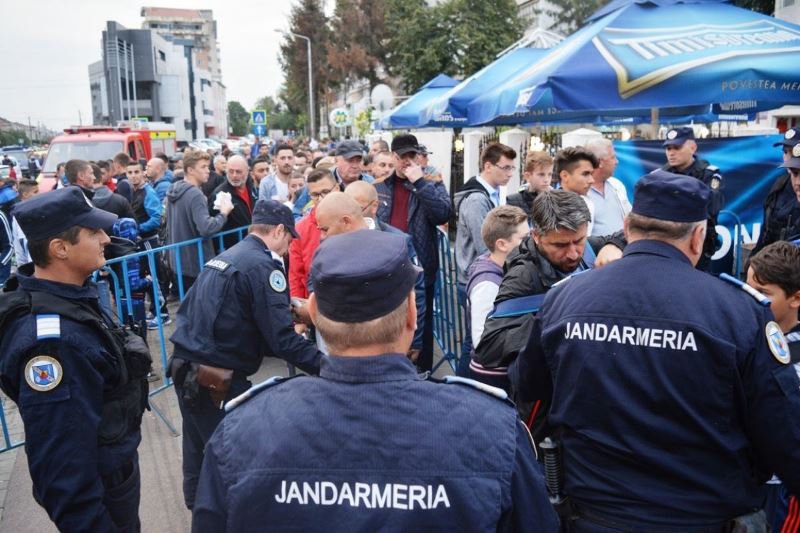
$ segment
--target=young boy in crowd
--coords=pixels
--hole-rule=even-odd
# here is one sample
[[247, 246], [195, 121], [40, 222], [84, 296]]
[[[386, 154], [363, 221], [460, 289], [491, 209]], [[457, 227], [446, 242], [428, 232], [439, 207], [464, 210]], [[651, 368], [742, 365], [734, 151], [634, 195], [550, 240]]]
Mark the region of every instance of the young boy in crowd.
[[[750, 259], [746, 282], [771, 300], [771, 308], [776, 322], [786, 337], [789, 344], [791, 355], [791, 362], [800, 376], [800, 322], [797, 317], [800, 306], [800, 246], [784, 241], [778, 241], [765, 247]], [[768, 482], [768, 493], [765, 509], [768, 520], [774, 532], [795, 531], [800, 521], [800, 502], [785, 489], [779, 478], [775, 476]]]
[[517, 193], [509, 195], [507, 199], [507, 204], [521, 208], [526, 214], [530, 220], [532, 213], [532, 205], [535, 198], [540, 191], [549, 190], [551, 186], [553, 171], [553, 158], [547, 153], [543, 151], [532, 151], [526, 156], [525, 165], [523, 169], [523, 179], [525, 183], [520, 188]]
[[[523, 210], [518, 207], [506, 205], [491, 209], [481, 226], [481, 236], [489, 251], [477, 257], [470, 267], [466, 288], [467, 296], [467, 316], [471, 323], [472, 346], [478, 346], [487, 318], [493, 307], [503, 275], [503, 266], [508, 255], [530, 232], [528, 218]], [[468, 375], [467, 369], [470, 361], [462, 361], [459, 370], [464, 373], [458, 375]]]

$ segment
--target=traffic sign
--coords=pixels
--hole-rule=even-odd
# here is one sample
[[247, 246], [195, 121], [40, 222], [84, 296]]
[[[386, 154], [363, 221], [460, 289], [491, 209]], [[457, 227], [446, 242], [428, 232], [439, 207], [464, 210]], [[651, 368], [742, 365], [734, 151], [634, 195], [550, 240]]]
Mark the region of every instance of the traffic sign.
[[251, 112], [251, 120], [252, 124], [257, 125], [266, 125], [266, 111], [262, 110], [256, 110]]
[[262, 137], [266, 135], [266, 126], [263, 124], [254, 124], [251, 129], [252, 133], [257, 136]]

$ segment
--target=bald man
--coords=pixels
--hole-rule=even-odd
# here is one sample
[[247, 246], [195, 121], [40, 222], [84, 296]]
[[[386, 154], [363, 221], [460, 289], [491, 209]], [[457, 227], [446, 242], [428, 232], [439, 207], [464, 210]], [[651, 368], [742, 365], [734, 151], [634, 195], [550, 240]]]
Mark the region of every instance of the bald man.
[[[317, 218], [319, 230], [327, 236], [352, 231], [366, 227], [375, 230], [403, 235], [406, 239], [409, 257], [414, 265], [420, 265], [410, 236], [400, 230], [382, 222], [377, 217], [378, 204], [379, 200], [375, 185], [362, 181], [356, 181], [347, 186], [344, 193], [332, 193], [325, 198], [317, 208]], [[417, 357], [422, 346], [422, 337], [425, 313], [425, 297], [424, 274], [420, 271], [415, 288], [415, 292], [418, 314], [417, 321], [418, 325], [409, 355], [412, 361], [416, 362]]]
[[146, 166], [145, 173], [163, 206], [166, 199], [166, 195], [172, 182], [169, 176], [166, 174], [167, 166], [161, 158], [156, 157], [149, 160]]
[[[221, 192], [229, 192], [234, 207], [222, 229], [224, 231], [241, 228], [242, 231], [229, 234], [223, 237], [224, 248], [228, 249], [244, 238], [247, 227], [251, 224], [253, 208], [257, 199], [257, 192], [254, 183], [249, 175], [250, 171], [247, 161], [243, 156], [234, 155], [227, 162], [227, 173], [225, 181], [216, 188], [209, 197], [209, 209], [212, 216], [218, 213], [213, 206], [217, 194]], [[219, 242], [215, 238], [214, 247], [219, 248]], [[218, 254], [223, 249], [217, 249]]]

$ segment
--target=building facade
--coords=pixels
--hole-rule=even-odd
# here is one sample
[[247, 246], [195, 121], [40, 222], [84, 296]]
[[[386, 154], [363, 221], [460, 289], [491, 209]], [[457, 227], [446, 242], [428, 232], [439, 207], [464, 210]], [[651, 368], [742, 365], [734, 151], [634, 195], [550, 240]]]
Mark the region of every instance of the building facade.
[[89, 66], [90, 87], [94, 125], [113, 124], [136, 117], [173, 124], [179, 141], [188, 141], [211, 136], [227, 136], [227, 117], [224, 85], [214, 81], [211, 72], [204, 67], [205, 63], [198, 56], [195, 41], [163, 36], [151, 29], [128, 29], [116, 22], [109, 21], [102, 37], [103, 59]]

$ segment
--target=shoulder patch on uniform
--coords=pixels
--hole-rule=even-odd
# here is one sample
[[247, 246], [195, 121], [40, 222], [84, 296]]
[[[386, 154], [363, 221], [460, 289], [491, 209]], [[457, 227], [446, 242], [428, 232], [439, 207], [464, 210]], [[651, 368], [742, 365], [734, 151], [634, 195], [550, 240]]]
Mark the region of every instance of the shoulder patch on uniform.
[[444, 377], [442, 381], [447, 384], [459, 384], [469, 386], [494, 397], [501, 400], [508, 400], [508, 394], [502, 389], [474, 380], [457, 376], [448, 375]]
[[229, 268], [230, 264], [220, 259], [215, 258], [208, 261], [205, 265], [207, 267], [212, 268], [219, 271], [224, 271]]
[[299, 376], [287, 377], [275, 376], [253, 386], [245, 392], [225, 403], [224, 407], [225, 413], [230, 412], [262, 391]]
[[761, 305], [767, 307], [771, 306], [771, 300], [765, 295], [753, 287], [729, 274], [725, 273], [718, 274], [720, 279], [741, 289], [752, 297]]
[[714, 176], [711, 180], [710, 184], [710, 188], [713, 190], [719, 189], [720, 187], [721, 182], [718, 176]]
[[63, 370], [59, 361], [53, 357], [46, 355], [37, 355], [29, 360], [25, 367], [25, 379], [28, 385], [33, 389], [40, 392], [46, 392], [55, 389], [60, 383], [63, 377]]
[[768, 346], [773, 355], [778, 362], [785, 365], [791, 363], [791, 356], [789, 347], [786, 339], [777, 323], [773, 321], [767, 323], [765, 330]]
[[60, 338], [60, 316], [56, 314], [40, 314], [36, 316], [36, 330], [37, 340]]
[[272, 271], [269, 277], [269, 284], [272, 289], [277, 292], [283, 292], [286, 290], [287, 284], [285, 276], [282, 271], [277, 269]]

